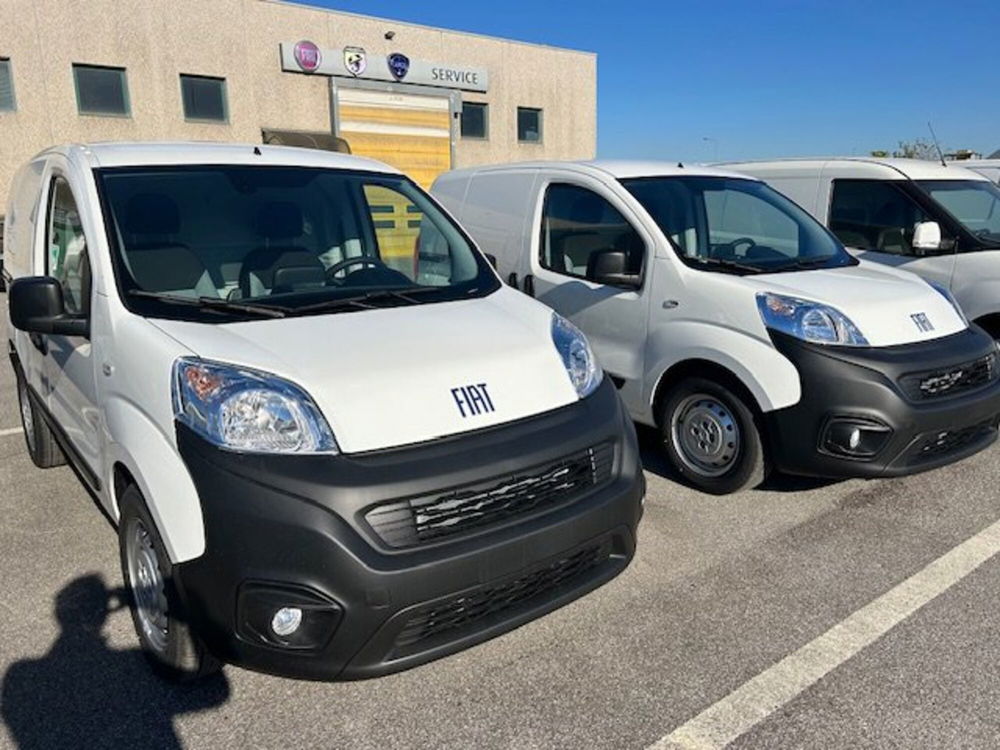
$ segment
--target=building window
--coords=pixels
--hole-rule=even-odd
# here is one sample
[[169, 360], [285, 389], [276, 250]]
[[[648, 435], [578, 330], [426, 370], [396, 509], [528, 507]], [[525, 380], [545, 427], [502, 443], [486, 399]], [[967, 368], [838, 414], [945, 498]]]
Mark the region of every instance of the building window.
[[223, 123], [228, 122], [228, 114], [225, 79], [219, 78], [189, 75], [181, 74], [180, 79], [184, 116], [186, 120], [217, 122]]
[[79, 114], [109, 116], [129, 116], [130, 108], [125, 68], [118, 68], [73, 64], [73, 70]]
[[540, 143], [542, 140], [542, 110], [534, 108], [518, 107], [517, 112], [517, 127], [518, 141], [528, 143]]
[[16, 109], [14, 93], [12, 72], [9, 58], [0, 58], [0, 111], [13, 111]]
[[488, 139], [488, 103], [463, 102], [461, 118], [461, 137], [471, 139]]

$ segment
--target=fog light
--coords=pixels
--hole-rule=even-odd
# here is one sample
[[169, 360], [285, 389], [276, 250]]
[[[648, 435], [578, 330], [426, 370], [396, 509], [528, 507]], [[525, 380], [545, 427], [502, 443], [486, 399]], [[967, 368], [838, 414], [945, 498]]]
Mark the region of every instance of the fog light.
[[834, 417], [827, 422], [821, 436], [820, 451], [852, 459], [869, 460], [875, 457], [887, 444], [892, 434], [891, 428], [879, 421], [862, 418], [844, 417]]
[[302, 609], [295, 607], [283, 607], [276, 612], [271, 621], [271, 628], [274, 633], [281, 637], [287, 637], [294, 633], [299, 627], [302, 621]]

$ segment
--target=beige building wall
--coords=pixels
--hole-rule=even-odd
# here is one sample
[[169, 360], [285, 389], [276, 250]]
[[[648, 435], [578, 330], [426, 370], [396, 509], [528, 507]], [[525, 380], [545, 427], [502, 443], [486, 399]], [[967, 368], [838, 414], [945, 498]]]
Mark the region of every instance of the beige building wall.
[[[281, 71], [279, 43], [308, 39], [325, 49], [361, 45], [372, 58], [399, 51], [414, 59], [487, 68], [491, 85], [487, 94], [462, 92], [463, 100], [489, 102], [489, 140], [456, 140], [454, 166], [543, 158], [570, 159], [593, 158], [596, 148], [596, 55], [320, 9], [271, 0], [0, 0], [0, 56], [11, 59], [17, 111], [0, 113], [0, 215], [14, 171], [32, 155], [55, 143], [103, 140], [186, 139], [261, 142], [261, 129], [331, 131], [329, 78]], [[85, 116], [77, 112], [72, 63], [125, 67], [132, 114], [128, 117]], [[226, 78], [229, 124], [185, 123], [182, 110], [179, 76], [183, 73]], [[519, 105], [543, 109], [543, 143], [519, 144], [516, 137], [516, 109]], [[392, 42], [384, 38], [388, 30], [396, 33]]]

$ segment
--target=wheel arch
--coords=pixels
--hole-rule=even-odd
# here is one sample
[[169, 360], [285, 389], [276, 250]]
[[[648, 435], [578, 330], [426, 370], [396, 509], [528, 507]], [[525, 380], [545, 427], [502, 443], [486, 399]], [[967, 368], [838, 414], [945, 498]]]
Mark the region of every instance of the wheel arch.
[[981, 316], [972, 322], [981, 327], [988, 333], [996, 339], [1000, 340], [1000, 312], [994, 312]]
[[660, 377], [655, 388], [652, 401], [653, 418], [659, 425], [662, 407], [672, 387], [686, 378], [695, 376], [712, 378], [734, 391], [755, 414], [760, 415], [765, 409], [751, 390], [736, 373], [723, 365], [706, 359], [695, 358], [682, 361], [671, 366]]

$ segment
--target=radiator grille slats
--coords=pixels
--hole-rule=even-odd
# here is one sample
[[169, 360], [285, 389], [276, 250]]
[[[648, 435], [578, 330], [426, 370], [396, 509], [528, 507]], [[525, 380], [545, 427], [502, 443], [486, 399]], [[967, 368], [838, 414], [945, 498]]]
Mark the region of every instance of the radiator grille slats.
[[576, 499], [608, 481], [612, 474], [614, 455], [613, 444], [605, 443], [519, 472], [424, 496], [381, 504], [368, 511], [364, 517], [378, 537], [389, 546], [399, 548], [416, 546], [463, 534], [505, 522], [515, 517], [553, 508]]
[[900, 379], [901, 386], [911, 400], [922, 401], [959, 395], [993, 383], [1000, 377], [1000, 364], [996, 353], [992, 353], [979, 359], [952, 367], [907, 375]]

